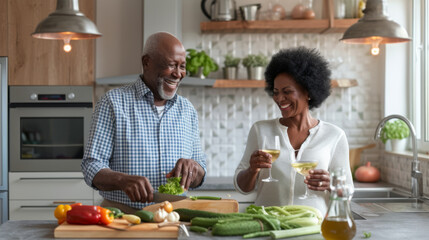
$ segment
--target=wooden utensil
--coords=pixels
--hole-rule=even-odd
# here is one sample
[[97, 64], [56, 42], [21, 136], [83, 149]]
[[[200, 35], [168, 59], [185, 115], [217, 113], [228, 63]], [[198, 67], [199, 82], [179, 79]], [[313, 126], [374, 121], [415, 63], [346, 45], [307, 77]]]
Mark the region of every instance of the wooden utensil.
[[358, 148], [355, 148], [349, 149], [349, 158], [351, 171], [353, 172], [355, 167], [359, 165], [360, 165], [361, 157], [361, 152], [366, 149], [374, 148], [376, 145], [374, 142], [373, 144], [369, 144]]

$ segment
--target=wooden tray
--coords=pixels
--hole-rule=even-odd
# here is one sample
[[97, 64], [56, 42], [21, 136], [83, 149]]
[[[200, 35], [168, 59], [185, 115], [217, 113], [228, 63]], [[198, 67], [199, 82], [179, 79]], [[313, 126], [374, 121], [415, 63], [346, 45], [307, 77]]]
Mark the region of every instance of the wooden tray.
[[144, 223], [136, 225], [130, 225], [126, 220], [120, 219], [116, 219], [113, 223], [109, 224], [109, 226], [117, 228], [126, 229], [126, 231], [123, 231], [109, 228], [98, 225], [75, 225], [64, 223], [55, 228], [54, 233], [55, 238], [125, 238], [171, 238], [176, 239], [178, 236], [178, 226], [168, 226], [159, 228], [157, 223]]

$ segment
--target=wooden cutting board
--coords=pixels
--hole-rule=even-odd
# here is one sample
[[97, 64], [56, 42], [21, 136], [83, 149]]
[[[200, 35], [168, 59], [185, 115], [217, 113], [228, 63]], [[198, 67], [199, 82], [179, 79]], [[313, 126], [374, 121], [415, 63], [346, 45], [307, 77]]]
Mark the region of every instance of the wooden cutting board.
[[[229, 213], [238, 212], [238, 203], [236, 200], [232, 199], [210, 200], [197, 200], [185, 199], [179, 201], [171, 202], [174, 209], [183, 208], [208, 211], [220, 213]], [[142, 209], [149, 211], [154, 212], [160, 207], [161, 203], [148, 206]]]
[[108, 228], [98, 225], [76, 225], [64, 223], [55, 228], [54, 233], [54, 238], [153, 238], [171, 238], [176, 239], [178, 236], [178, 226], [168, 226], [159, 228], [157, 223], [144, 223], [136, 225], [130, 225], [126, 220], [120, 219], [115, 219], [113, 223], [108, 225], [117, 228], [126, 229], [126, 231], [122, 231]]

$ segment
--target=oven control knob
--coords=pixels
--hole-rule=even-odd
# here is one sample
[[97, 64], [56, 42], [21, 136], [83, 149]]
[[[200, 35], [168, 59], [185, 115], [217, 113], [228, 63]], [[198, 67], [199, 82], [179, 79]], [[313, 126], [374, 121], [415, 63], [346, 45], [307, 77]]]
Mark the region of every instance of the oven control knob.
[[69, 99], [74, 99], [75, 98], [75, 94], [73, 93], [69, 93], [68, 96]]
[[37, 94], [34, 93], [30, 95], [30, 99], [33, 100], [37, 100]]

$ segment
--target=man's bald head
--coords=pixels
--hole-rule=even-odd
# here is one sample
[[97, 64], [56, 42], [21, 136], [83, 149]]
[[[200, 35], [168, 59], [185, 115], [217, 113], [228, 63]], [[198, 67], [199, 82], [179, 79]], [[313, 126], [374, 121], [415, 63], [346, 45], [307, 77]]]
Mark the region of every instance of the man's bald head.
[[144, 46], [143, 52], [143, 56], [147, 55], [152, 56], [155, 54], [161, 53], [159, 52], [165, 50], [169, 51], [171, 47], [176, 45], [179, 44], [183, 46], [179, 40], [173, 35], [167, 32], [157, 32], [159, 33], [155, 33], [148, 37]]

